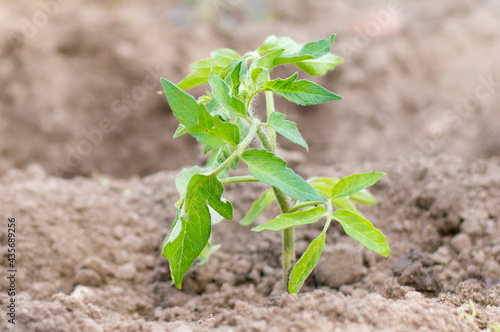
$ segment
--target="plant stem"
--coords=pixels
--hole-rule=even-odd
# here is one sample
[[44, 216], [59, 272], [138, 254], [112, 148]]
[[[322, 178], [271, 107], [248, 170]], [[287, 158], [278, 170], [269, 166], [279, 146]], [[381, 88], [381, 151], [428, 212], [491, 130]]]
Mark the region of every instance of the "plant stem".
[[[290, 273], [295, 262], [295, 241], [294, 228], [292, 227], [287, 229], [283, 230], [282, 237], [283, 272], [283, 283], [282, 288], [283, 292], [287, 292], [289, 283]], [[267, 129], [267, 137], [263, 132], [261, 128], [256, 132], [265, 149], [270, 152], [275, 153], [276, 151], [276, 132], [269, 126]], [[289, 197], [279, 189], [275, 187], [272, 187], [282, 213], [288, 213], [293, 208]], [[265, 92], [266, 108], [267, 120], [268, 122], [271, 115], [275, 110], [273, 95], [269, 90]]]
[[260, 123], [258, 119], [254, 119], [247, 135], [236, 147], [235, 151], [222, 163], [214, 170], [210, 172], [210, 175], [218, 174], [231, 164], [234, 159], [238, 158], [241, 154], [248, 146], [252, 141], [256, 135], [259, 127]]
[[304, 202], [296, 205], [291, 208], [289, 212], [295, 212], [301, 209], [306, 207], [313, 206], [322, 205], [326, 203], [326, 201], [313, 201], [309, 202]]

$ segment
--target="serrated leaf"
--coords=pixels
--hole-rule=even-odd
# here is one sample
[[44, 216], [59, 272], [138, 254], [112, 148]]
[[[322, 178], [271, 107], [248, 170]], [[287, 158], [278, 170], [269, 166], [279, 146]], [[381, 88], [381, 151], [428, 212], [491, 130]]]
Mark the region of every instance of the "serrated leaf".
[[322, 207], [316, 207], [308, 210], [284, 214], [279, 215], [274, 219], [270, 221], [253, 228], [252, 231], [259, 232], [264, 230], [268, 230], [277, 231], [286, 229], [292, 227], [314, 223], [327, 215], [326, 209]]
[[295, 63], [300, 61], [312, 59], [316, 59], [324, 56], [329, 53], [331, 47], [335, 38], [335, 34], [332, 34], [329, 39], [324, 39], [314, 42], [310, 42], [306, 44], [299, 50], [295, 53], [282, 55], [276, 58], [274, 65], [277, 65], [289, 63]]
[[274, 35], [270, 35], [264, 42], [256, 51], [257, 53], [262, 54], [267, 54], [280, 49], [285, 49], [284, 53], [294, 53], [300, 50], [301, 46], [292, 39], [288, 37], [277, 37]]
[[186, 128], [183, 124], [179, 124], [178, 127], [175, 132], [173, 136], [174, 139], [179, 137], [187, 133], [187, 129]]
[[297, 294], [305, 281], [317, 264], [321, 256], [323, 249], [324, 249], [326, 232], [324, 230], [317, 238], [313, 240], [306, 251], [297, 262], [293, 268], [290, 275], [290, 280], [288, 285], [288, 289], [289, 293], [293, 294]]
[[231, 113], [238, 115], [246, 116], [246, 108], [244, 103], [239, 99], [230, 95], [230, 88], [225, 81], [220, 78], [212, 71], [210, 75], [208, 80], [214, 97], [223, 107]]
[[169, 104], [175, 116], [186, 128], [189, 134], [196, 138], [199, 142], [214, 148], [222, 146], [227, 143], [237, 145], [240, 141], [240, 139], [238, 127], [233, 124], [221, 121], [218, 117], [210, 115], [205, 106], [198, 103], [193, 97], [182, 90], [173, 83], [163, 78], [161, 78]]
[[365, 246], [365, 247], [378, 253], [385, 257], [389, 256], [390, 248], [383, 233], [374, 227], [370, 221], [351, 211], [343, 209], [338, 209], [331, 216], [340, 223], [347, 235], [358, 241]]
[[325, 200], [325, 198], [317, 194], [311, 186], [291, 169], [286, 167], [286, 162], [272, 153], [263, 150], [255, 149], [248, 149], [242, 153], [241, 158], [248, 166], [250, 174], [262, 182], [275, 187], [281, 190], [287, 195], [301, 201], [316, 201]]
[[264, 86], [265, 89], [270, 91], [287, 99], [290, 101], [303, 106], [317, 104], [342, 99], [340, 96], [326, 89], [315, 83], [305, 80], [296, 81], [298, 73], [297, 73], [286, 79], [278, 79], [266, 82]]
[[249, 226], [253, 224], [257, 219], [260, 214], [273, 202], [276, 198], [272, 189], [266, 191], [255, 201], [250, 209], [239, 223], [243, 226]]
[[289, 140], [303, 147], [308, 151], [308, 146], [306, 142], [300, 133], [297, 128], [296, 123], [291, 121], [285, 120], [285, 114], [280, 113], [276, 112], [272, 112], [267, 123], [271, 125], [274, 130]]
[[234, 51], [230, 49], [225, 48], [216, 50], [210, 52], [211, 58], [203, 59], [196, 62], [190, 65], [191, 70], [193, 70], [193, 73], [189, 75], [178, 84], [179, 88], [184, 90], [188, 89], [207, 83], [209, 75], [212, 69], [216, 73], [217, 73], [233, 60], [238, 60], [242, 58]]
[[344, 197], [349, 196], [365, 188], [374, 184], [381, 178], [385, 175], [385, 173], [379, 172], [371, 172], [367, 173], [363, 173], [355, 174], [345, 177], [341, 178], [335, 185], [332, 190], [331, 197]]
[[211, 217], [207, 202], [214, 210], [227, 219], [232, 219], [232, 206], [230, 202], [222, 201], [222, 195], [224, 188], [221, 182], [214, 176], [209, 176], [198, 174], [194, 174], [189, 182], [183, 208], [164, 244], [162, 255], [167, 258], [169, 262], [172, 279], [179, 289], [181, 288], [183, 276], [187, 271], [206, 246], [210, 237], [211, 231]]
[[336, 55], [329, 53], [316, 59], [305, 60], [295, 63], [296, 66], [308, 74], [314, 76], [323, 76], [329, 71], [333, 70], [339, 64], [343, 63], [343, 59]]

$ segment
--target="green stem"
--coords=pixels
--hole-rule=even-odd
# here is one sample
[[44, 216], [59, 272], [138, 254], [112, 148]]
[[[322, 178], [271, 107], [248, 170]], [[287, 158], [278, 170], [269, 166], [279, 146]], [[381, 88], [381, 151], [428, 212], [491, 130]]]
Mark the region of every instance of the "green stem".
[[220, 180], [221, 183], [224, 184], [236, 183], [245, 182], [259, 182], [259, 180], [252, 176], [235, 176], [233, 177], [229, 177], [221, 179]]
[[[268, 122], [271, 115], [275, 110], [273, 94], [271, 91], [266, 91], [265, 93], [266, 107], [267, 120]], [[276, 147], [276, 133], [273, 128], [269, 127], [268, 129], [267, 127], [267, 137], [271, 144], [274, 148], [275, 151]]]
[[[296, 260], [295, 253], [295, 239], [294, 228], [293, 227], [283, 230], [282, 237], [283, 269], [283, 292], [287, 292], [290, 277], [290, 273]], [[267, 127], [267, 137], [260, 127], [257, 134], [265, 149], [270, 152], [275, 153], [276, 149], [276, 133], [271, 127]], [[289, 197], [279, 189], [275, 187], [272, 187], [282, 213], [288, 213], [292, 208], [292, 204]], [[265, 93], [267, 121], [275, 109], [273, 95], [271, 91], [266, 91]]]
[[234, 159], [238, 158], [241, 154], [248, 146], [253, 140], [257, 133], [257, 129], [259, 128], [260, 122], [258, 119], [254, 119], [247, 135], [244, 140], [239, 143], [236, 147], [235, 151], [222, 163], [214, 170], [210, 172], [210, 175], [218, 174], [231, 164]]

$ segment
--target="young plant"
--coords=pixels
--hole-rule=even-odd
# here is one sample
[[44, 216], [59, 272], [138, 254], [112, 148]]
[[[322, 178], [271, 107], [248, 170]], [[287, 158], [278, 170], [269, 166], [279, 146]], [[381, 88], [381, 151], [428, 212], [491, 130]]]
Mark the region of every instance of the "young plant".
[[[182, 170], [175, 181], [181, 199], [175, 204], [176, 216], [172, 227], [163, 244], [162, 255], [168, 259], [173, 282], [181, 289], [183, 277], [197, 258], [204, 264], [216, 247], [210, 246], [211, 227], [225, 218], [230, 220], [234, 217], [232, 203], [223, 198], [224, 185], [241, 182], [261, 182], [270, 186], [254, 204], [240, 223], [245, 226], [252, 225], [262, 211], [274, 201], [278, 203], [282, 213], [274, 219], [251, 229], [257, 232], [265, 230], [283, 231], [283, 288], [291, 293], [297, 293], [317, 263], [324, 247], [328, 228], [332, 220], [338, 221], [348, 235], [359, 241], [368, 248], [386, 257], [390, 251], [384, 235], [369, 222], [357, 209], [354, 202], [371, 205], [376, 203], [375, 199], [365, 188], [372, 185], [385, 174], [374, 172], [350, 175], [341, 179], [321, 177], [305, 180], [288, 167], [286, 162], [276, 155], [276, 133], [308, 150], [307, 144], [294, 123], [286, 119], [286, 115], [275, 111], [273, 96], [277, 95], [297, 104], [306, 106], [342, 99], [338, 95], [308, 80], [298, 80], [298, 72], [287, 78], [271, 79], [270, 72], [277, 66], [291, 63], [309, 75], [324, 75], [343, 61], [329, 51], [336, 35], [331, 34], [330, 38], [302, 45], [287, 37], [269, 36], [258, 49], [241, 56], [231, 49], [219, 49], [212, 52], [211, 57], [194, 63], [190, 67], [194, 71], [177, 85], [166, 79], [161, 79], [169, 104], [180, 124], [173, 138], [187, 133], [195, 137], [209, 156], [206, 165]], [[323, 230], [296, 263], [294, 241], [294, 227], [318, 222], [322, 218], [326, 219]], [[252, 107], [252, 102], [259, 93], [265, 93], [266, 109], [265, 121], [258, 118]], [[210, 85], [211, 90], [197, 100], [183, 91], [206, 83]], [[229, 176], [229, 171], [238, 167], [240, 161], [247, 165], [250, 176]], [[251, 145], [258, 140], [259, 144]]]

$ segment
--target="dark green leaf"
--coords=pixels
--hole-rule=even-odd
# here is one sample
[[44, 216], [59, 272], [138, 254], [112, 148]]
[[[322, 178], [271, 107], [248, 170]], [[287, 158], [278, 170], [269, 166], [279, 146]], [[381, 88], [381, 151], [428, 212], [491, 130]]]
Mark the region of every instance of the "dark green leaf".
[[278, 215], [275, 219], [253, 228], [252, 231], [259, 232], [265, 230], [270, 230], [277, 231], [301, 225], [311, 224], [316, 222], [323, 217], [327, 215], [326, 209], [322, 207], [316, 207], [311, 209], [303, 211], [299, 211], [291, 213], [284, 214]]
[[272, 112], [267, 123], [272, 126], [274, 130], [289, 140], [303, 147], [308, 150], [307, 144], [300, 133], [297, 129], [296, 123], [291, 121], [285, 120], [286, 115], [276, 112]]
[[340, 179], [332, 189], [332, 197], [344, 197], [349, 196], [365, 188], [374, 184], [381, 178], [385, 175], [385, 173], [377, 172], [366, 173], [354, 174]]
[[333, 213], [332, 217], [340, 223], [347, 235], [358, 241], [366, 247], [386, 257], [390, 254], [390, 249], [385, 237], [382, 232], [381, 232], [372, 225], [370, 221], [351, 211], [343, 209], [339, 209]]
[[239, 223], [244, 226], [249, 226], [253, 224], [257, 219], [260, 214], [273, 202], [276, 198], [272, 189], [266, 191], [255, 201], [250, 209], [244, 217]]
[[324, 248], [325, 242], [325, 236], [326, 232], [324, 230], [317, 238], [312, 241], [310, 245], [306, 251], [295, 265], [292, 270], [290, 275], [290, 279], [288, 287], [288, 291], [292, 294], [297, 294], [305, 281], [319, 261], [321, 255]]
[[278, 79], [266, 82], [264, 86], [265, 89], [273, 92], [278, 95], [282, 96], [290, 101], [300, 105], [309, 105], [322, 103], [341, 99], [343, 98], [334, 93], [329, 91], [317, 84], [306, 80], [302, 80], [296, 81], [298, 74], [297, 73], [286, 79]]
[[230, 95], [230, 88], [225, 81], [220, 78], [211, 71], [208, 81], [212, 90], [214, 97], [220, 104], [230, 112], [237, 115], [246, 115], [246, 108], [244, 103], [239, 99]]
[[215, 116], [210, 115], [206, 108], [202, 105], [196, 102], [194, 98], [179, 88], [173, 83], [163, 78], [161, 80], [165, 90], [169, 104], [175, 116], [186, 128], [189, 134], [196, 138], [199, 142], [214, 148], [222, 146], [227, 143], [234, 145], [238, 144], [240, 140], [238, 127], [233, 124], [223, 122]]
[[281, 190], [287, 195], [293, 198], [303, 201], [316, 201], [325, 200], [325, 198], [317, 194], [311, 186], [291, 169], [286, 167], [286, 162], [272, 153], [263, 150], [255, 149], [250, 149], [243, 152], [241, 159], [248, 165], [249, 171], [252, 175], [260, 181], [269, 185], [276, 187]]
[[207, 205], [207, 201], [214, 210], [227, 219], [232, 219], [232, 207], [230, 202], [221, 201], [224, 189], [222, 183], [214, 176], [209, 176], [198, 174], [194, 174], [189, 182], [183, 208], [166, 240], [161, 254], [168, 259], [172, 278], [176, 285], [181, 288], [183, 276], [187, 271], [206, 246], [210, 237], [211, 229], [211, 220], [210, 211]]

